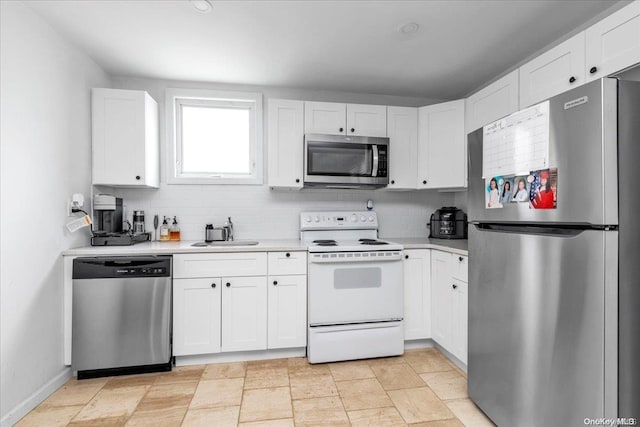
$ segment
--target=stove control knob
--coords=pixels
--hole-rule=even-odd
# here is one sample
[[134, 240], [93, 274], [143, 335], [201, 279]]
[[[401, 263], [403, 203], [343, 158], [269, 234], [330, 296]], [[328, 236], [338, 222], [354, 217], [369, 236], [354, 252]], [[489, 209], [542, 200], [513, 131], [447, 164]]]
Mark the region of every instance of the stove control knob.
[[358, 218], [356, 214], [352, 214], [351, 217], [351, 221], [353, 222], [357, 222]]
[[320, 219], [317, 215], [314, 219], [315, 222], [318, 223], [320, 222]]
[[366, 217], [363, 215], [360, 216], [360, 221], [363, 222], [367, 221], [366, 220]]
[[369, 222], [373, 222], [374, 220], [374, 218], [371, 214], [368, 218]]
[[305, 222], [310, 223], [312, 220], [310, 216], [308, 216], [305, 218]]

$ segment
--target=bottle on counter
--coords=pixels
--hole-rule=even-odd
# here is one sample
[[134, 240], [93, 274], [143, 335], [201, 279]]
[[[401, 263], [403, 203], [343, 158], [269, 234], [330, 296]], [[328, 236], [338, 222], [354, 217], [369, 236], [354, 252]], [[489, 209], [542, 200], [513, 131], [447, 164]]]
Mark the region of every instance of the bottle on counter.
[[163, 222], [160, 228], [160, 236], [159, 240], [162, 241], [166, 241], [170, 240], [170, 234], [169, 227], [166, 216], [164, 216]]
[[175, 241], [179, 241], [180, 239], [180, 230], [176, 217], [174, 216], [172, 226], [169, 228], [169, 232], [170, 240]]

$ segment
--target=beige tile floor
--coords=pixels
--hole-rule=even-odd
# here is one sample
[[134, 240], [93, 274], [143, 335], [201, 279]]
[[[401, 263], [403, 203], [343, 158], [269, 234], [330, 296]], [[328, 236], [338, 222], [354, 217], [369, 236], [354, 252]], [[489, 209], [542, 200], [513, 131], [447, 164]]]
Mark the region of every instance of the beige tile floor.
[[173, 372], [77, 381], [72, 379], [19, 422], [16, 426], [155, 426], [312, 426], [316, 425], [335, 426], [465, 426], [480, 427], [493, 425], [467, 396], [466, 376], [435, 349], [408, 350], [403, 356], [379, 359], [312, 365], [304, 358], [216, 364], [175, 368]]

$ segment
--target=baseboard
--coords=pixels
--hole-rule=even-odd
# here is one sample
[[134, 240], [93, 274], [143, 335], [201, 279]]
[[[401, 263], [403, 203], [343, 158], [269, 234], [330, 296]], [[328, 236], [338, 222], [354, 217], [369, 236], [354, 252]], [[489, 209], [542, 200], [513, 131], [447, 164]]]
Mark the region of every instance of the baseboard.
[[404, 342], [404, 346], [405, 350], [415, 349], [428, 348], [432, 348], [435, 346], [435, 342], [431, 339], [418, 339], [416, 340], [408, 340]]
[[434, 342], [436, 348], [460, 369], [466, 374], [467, 373], [467, 365], [465, 364], [456, 357], [451, 353], [438, 344], [439, 343]]
[[72, 372], [70, 368], [65, 368], [62, 372], [57, 375], [31, 395], [8, 412], [0, 421], [0, 427], [10, 427], [16, 423], [64, 384], [72, 377]]
[[176, 356], [175, 365], [180, 366], [232, 362], [258, 360], [276, 359], [283, 358], [302, 357], [306, 356], [306, 346], [299, 348], [271, 350], [233, 352], [187, 356]]

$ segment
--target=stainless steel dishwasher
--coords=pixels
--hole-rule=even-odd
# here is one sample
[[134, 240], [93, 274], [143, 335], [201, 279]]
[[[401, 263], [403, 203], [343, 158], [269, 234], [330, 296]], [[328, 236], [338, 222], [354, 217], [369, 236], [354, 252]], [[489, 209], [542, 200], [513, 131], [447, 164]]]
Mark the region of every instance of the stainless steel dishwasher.
[[76, 258], [73, 262], [72, 351], [72, 368], [78, 372], [78, 379], [112, 375], [171, 370], [171, 328], [172, 256], [144, 256], [126, 257], [109, 257]]

